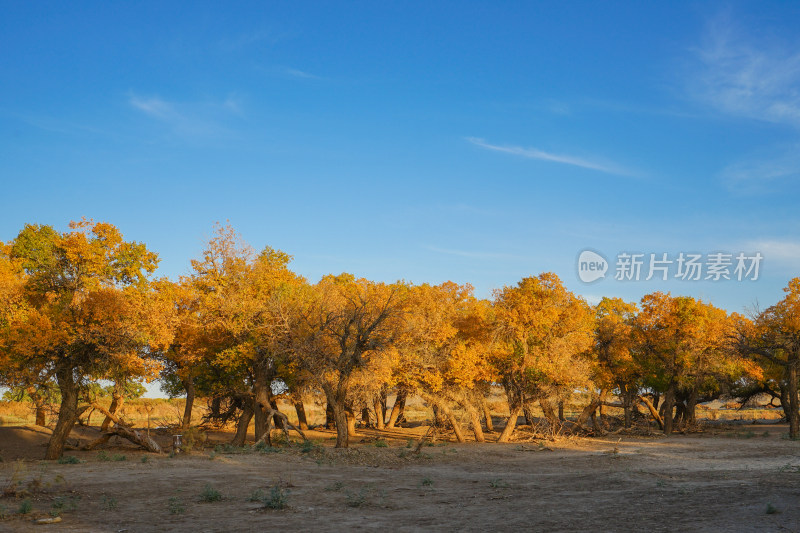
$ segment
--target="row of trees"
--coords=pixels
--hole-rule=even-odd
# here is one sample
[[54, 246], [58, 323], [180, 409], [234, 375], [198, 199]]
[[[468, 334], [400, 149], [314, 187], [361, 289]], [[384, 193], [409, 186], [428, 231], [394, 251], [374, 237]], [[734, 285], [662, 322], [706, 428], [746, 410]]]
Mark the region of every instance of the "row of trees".
[[[511, 415], [497, 440], [508, 441], [521, 414], [532, 420], [531, 407], [538, 403], [550, 427], [596, 425], [606, 405], [622, 407], [628, 426], [642, 404], [666, 433], [694, 423], [697, 404], [725, 393], [743, 396], [764, 392], [771, 394], [788, 415], [792, 437], [798, 437], [798, 365], [800, 361], [800, 278], [791, 281], [781, 302], [750, 319], [692, 298], [653, 292], [638, 305], [607, 297], [593, 307], [566, 289], [555, 274], [545, 273], [496, 291], [492, 300], [476, 299], [470, 286], [447, 282], [439, 285], [375, 282], [346, 274], [327, 276], [313, 284], [289, 270], [290, 255], [268, 248], [256, 254], [230, 227], [219, 227], [188, 275], [178, 280], [152, 279], [158, 257], [143, 244], [125, 241], [115, 226], [83, 219], [61, 233], [49, 226], [26, 225], [16, 238], [0, 247], [0, 383], [31, 395], [57, 387], [60, 400], [57, 422], [45, 456], [50, 459], [61, 456], [68, 433], [86, 408], [91, 384], [101, 379], [113, 381], [111, 418], [132, 383], [160, 378], [173, 394], [186, 393], [185, 425], [189, 426], [195, 397], [210, 398], [209, 417], [237, 422], [236, 442], [243, 443], [251, 420], [258, 438], [287, 421], [277, 413], [277, 394], [295, 403], [301, 430], [306, 427], [302, 399], [310, 394], [324, 394], [339, 447], [346, 447], [357, 417], [380, 428], [394, 426], [406, 397], [419, 394], [462, 441], [464, 428], [456, 412], [465, 413], [476, 440], [485, 441], [484, 429], [494, 431], [486, 400], [492, 384], [503, 386]], [[575, 421], [564, 421], [563, 402], [577, 391], [584, 391], [589, 402]], [[385, 398], [394, 391], [397, 398], [389, 416]]]

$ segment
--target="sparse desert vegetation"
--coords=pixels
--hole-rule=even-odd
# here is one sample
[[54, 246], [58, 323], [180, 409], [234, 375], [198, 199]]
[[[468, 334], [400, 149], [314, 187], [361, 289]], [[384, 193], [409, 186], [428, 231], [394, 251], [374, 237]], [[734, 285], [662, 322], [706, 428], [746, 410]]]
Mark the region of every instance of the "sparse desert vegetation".
[[[521, 420], [513, 443], [456, 443], [452, 432], [443, 432], [434, 444], [428, 441], [417, 453], [407, 447], [408, 439], [418, 442], [428, 427], [414, 423], [388, 432], [359, 428], [360, 437], [347, 449], [335, 448], [336, 432], [322, 428], [308, 430], [314, 451], [303, 453], [304, 441], [298, 437], [275, 445], [275, 452], [265, 453], [251, 445], [236, 448], [226, 447], [233, 431], [208, 430], [206, 444], [174, 457], [144, 452], [125, 440], [110, 441], [108, 453], [129, 456], [128, 462], [101, 461], [93, 451], [70, 451], [81, 463], [62, 463], [35, 459], [47, 445], [47, 431], [34, 427], [0, 427], [0, 449], [6, 459], [0, 465], [0, 530], [29, 532], [37, 520], [59, 517], [58, 531], [100, 532], [109, 530], [166, 531], [227, 530], [233, 523], [241, 530], [265, 528], [291, 529], [300, 521], [305, 529], [331, 531], [364, 526], [396, 530], [463, 529], [515, 528], [570, 532], [591, 523], [599, 531], [626, 531], [635, 520], [637, 527], [658, 530], [669, 515], [669, 527], [699, 531], [794, 530], [800, 521], [795, 499], [800, 443], [780, 437], [788, 432], [785, 424], [716, 423], [695, 432], [666, 437], [655, 429], [638, 428], [603, 437], [555, 437], [545, 439]], [[71, 436], [71, 446], [94, 440], [96, 429], [81, 427]], [[158, 430], [156, 437], [167, 447], [171, 431]], [[215, 448], [219, 450], [213, 462], [206, 455]], [[752, 431], [753, 438], [730, 437]], [[386, 442], [386, 448], [372, 444], [379, 438]], [[714, 498], [696, 498], [713, 492]]]
[[[654, 292], [635, 304], [608, 297], [593, 306], [567, 289], [556, 275], [547, 272], [496, 291], [492, 299], [476, 299], [470, 286], [374, 282], [343, 273], [311, 284], [289, 269], [290, 256], [269, 247], [255, 254], [230, 227], [219, 226], [189, 275], [177, 281], [149, 279], [156, 258], [143, 244], [127, 242], [113, 225], [82, 220], [63, 234], [48, 226], [28, 225], [0, 252], [0, 379], [8, 389], [0, 409], [3, 526], [25, 528], [34, 520], [57, 520], [63, 530], [143, 529], [157, 523], [174, 530], [255, 526], [268, 519], [288, 528], [297, 514], [317, 529], [354, 527], [368, 515], [370, 528], [400, 517], [407, 528], [485, 529], [498, 519], [510, 527], [518, 522], [549, 530], [572, 530], [590, 508], [598, 530], [625, 529], [625, 514], [644, 505], [671, 508], [696, 526], [704, 524], [686, 513], [689, 495], [701, 489], [739, 498], [736, 513], [705, 511], [716, 527], [733, 517], [766, 527], [790, 525], [797, 515], [790, 503], [797, 448], [800, 278], [790, 281], [783, 300], [748, 319], [697, 299]], [[159, 379], [171, 400], [141, 399], [144, 380]], [[780, 480], [763, 489], [770, 475]]]

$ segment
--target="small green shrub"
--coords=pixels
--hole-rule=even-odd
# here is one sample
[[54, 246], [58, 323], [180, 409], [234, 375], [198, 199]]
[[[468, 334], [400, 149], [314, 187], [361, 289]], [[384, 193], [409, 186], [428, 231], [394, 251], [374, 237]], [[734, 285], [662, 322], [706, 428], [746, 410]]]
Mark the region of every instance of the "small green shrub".
[[285, 509], [288, 505], [288, 492], [280, 487], [280, 485], [275, 485], [270, 490], [269, 497], [265, 497], [262, 501], [265, 508], [276, 510]]
[[385, 440], [381, 439], [377, 439], [374, 444], [375, 447], [378, 448], [384, 448], [388, 447], [388, 443]]
[[176, 497], [170, 497], [168, 503], [168, 509], [171, 514], [183, 514], [185, 511], [185, 507], [183, 503], [180, 498]]
[[33, 510], [33, 506], [32, 502], [28, 499], [26, 499], [21, 502], [19, 507], [18, 509], [18, 513], [23, 515], [28, 514]]
[[342, 481], [338, 481], [333, 484], [325, 488], [326, 491], [334, 491], [338, 492], [339, 491], [344, 487], [344, 483]]
[[232, 454], [244, 454], [251, 453], [255, 450], [249, 446], [235, 446], [228, 444], [222, 445], [216, 445], [214, 449], [215, 453]]
[[55, 517], [60, 515], [61, 512], [71, 512], [77, 510], [77, 503], [81, 496], [73, 496], [66, 498], [60, 496], [55, 498], [51, 506], [50, 515]]
[[116, 453], [110, 456], [104, 451], [99, 451], [96, 458], [100, 461], [112, 461], [116, 462], [121, 461], [126, 461], [127, 459], [126, 455]]
[[261, 489], [256, 489], [251, 495], [248, 500], [248, 501], [253, 502], [262, 502], [266, 496], [263, 490]]
[[117, 508], [118, 503], [116, 499], [117, 498], [109, 497], [103, 495], [102, 499], [102, 503], [103, 507], [107, 510], [113, 510]]
[[498, 478], [499, 479], [494, 479], [490, 481], [490, 486], [493, 488], [508, 488], [509, 484], [503, 480]]
[[320, 448], [320, 445], [309, 440], [305, 440], [300, 446], [301, 453], [309, 453], [316, 450], [316, 449]]
[[65, 505], [64, 499], [61, 497], [56, 497], [51, 505], [51, 509], [50, 514], [51, 516], [55, 517], [59, 516]]
[[361, 507], [367, 503], [368, 492], [367, 488], [361, 488], [358, 493], [354, 493], [347, 490], [345, 494], [346, 502], [347, 507], [355, 507], [353, 508]]
[[260, 442], [254, 446], [254, 449], [262, 453], [282, 453], [283, 449], [278, 447], [268, 445], [266, 442]]
[[63, 456], [58, 459], [58, 464], [78, 464], [82, 462], [81, 460], [74, 456]]
[[222, 495], [217, 489], [213, 488], [210, 484], [206, 484], [200, 496], [200, 501], [208, 503], [213, 502], [219, 501], [223, 499]]
[[779, 510], [774, 506], [770, 503], [768, 503], [766, 509], [766, 514], [775, 514], [779, 513]]
[[433, 484], [433, 480], [429, 477], [426, 476], [422, 481], [421, 484], [423, 486], [432, 486]]
[[145, 455], [141, 457], [141, 463], [144, 464], [148, 463], [149, 461], [149, 457], [146, 455]]

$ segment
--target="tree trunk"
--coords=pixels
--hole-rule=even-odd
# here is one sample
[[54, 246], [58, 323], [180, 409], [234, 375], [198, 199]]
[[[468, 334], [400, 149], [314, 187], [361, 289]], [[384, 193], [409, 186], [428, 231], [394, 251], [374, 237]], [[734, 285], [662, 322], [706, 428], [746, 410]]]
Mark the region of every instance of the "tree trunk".
[[31, 386], [26, 389], [28, 395], [34, 403], [35, 419], [35, 425], [44, 427], [46, 426], [45, 409], [44, 411], [45, 404], [44, 397], [35, 386]]
[[565, 421], [564, 410], [564, 400], [559, 400], [558, 403], [558, 417], [559, 421], [563, 423]]
[[601, 402], [597, 410], [597, 415], [601, 423], [605, 422], [604, 421], [605, 413], [605, 406], [604, 402], [606, 395], [606, 391], [601, 389], [600, 396], [600, 400]]
[[525, 401], [523, 404], [523, 414], [526, 421], [526, 425], [533, 427], [535, 423], [535, 418], [532, 411], [530, 402]]
[[598, 434], [603, 436], [604, 432], [598, 421], [597, 411], [593, 411], [591, 414], [591, 418], [593, 430]]
[[387, 396], [386, 387], [384, 386], [381, 391], [379, 398], [381, 406], [381, 411], [383, 420], [385, 425], [388, 420], [386, 416], [387, 408]]
[[61, 402], [59, 408], [58, 419], [48, 444], [45, 456], [45, 460], [54, 460], [58, 459], [62, 456], [64, 447], [68, 436], [81, 412], [78, 409], [78, 387], [75, 382], [71, 368], [59, 370], [56, 374], [57, 381], [61, 395]]
[[540, 398], [539, 403], [544, 415], [551, 427], [553, 431], [558, 431], [561, 427], [560, 422], [555, 412], [549, 399], [544, 398]]
[[370, 413], [369, 409], [365, 404], [362, 409], [361, 416], [363, 427], [367, 428], [371, 427], [370, 418]]
[[267, 417], [267, 426], [263, 435], [257, 439], [255, 444], [256, 446], [261, 443], [265, 443], [271, 446], [271, 422], [276, 418], [280, 418], [282, 422], [282, 427], [280, 428], [283, 432], [286, 442], [289, 442], [290, 436], [288, 432], [288, 427], [294, 430], [303, 438], [304, 442], [308, 440], [302, 430], [290, 422], [287, 416], [280, 412], [275, 410], [268, 406], [265, 409]]
[[446, 416], [454, 432], [456, 438], [459, 443], [463, 443], [466, 442], [459, 422], [452, 411], [448, 408], [446, 411]]
[[373, 400], [373, 405], [376, 415], [376, 428], [379, 430], [385, 430], [385, 418], [384, 420], [385, 413], [383, 409], [382, 403], [379, 397], [375, 396]]
[[195, 399], [195, 388], [193, 378], [190, 374], [183, 382], [184, 387], [186, 391], [186, 399], [181, 427], [184, 428], [189, 428], [191, 424], [193, 403]]
[[[277, 415], [273, 415], [273, 423], [276, 429], [280, 429], [282, 430], [286, 429], [283, 418]], [[276, 399], [270, 395], [269, 404], [273, 410], [280, 413], [277, 403]]]
[[235, 446], [241, 446], [245, 445], [249, 425], [254, 415], [252, 404], [249, 402], [245, 401], [242, 409], [242, 412], [237, 422], [237, 428], [231, 444]]
[[[788, 386], [786, 382], [782, 382], [779, 386], [780, 392], [780, 402], [781, 408], [784, 414], [783, 421], [789, 423], [789, 416], [790, 408], [789, 403]], [[784, 371], [788, 373], [788, 370]]]
[[356, 437], [361, 435], [356, 433], [355, 423], [356, 419], [353, 410], [350, 408], [346, 408], [345, 412], [347, 427], [347, 431], [348, 437]]
[[334, 412], [334, 419], [336, 424], [337, 436], [335, 448], [347, 448], [349, 444], [348, 424], [346, 411], [343, 405], [334, 403], [332, 407]]
[[393, 429], [400, 418], [405, 405], [407, 393], [406, 391], [401, 389], [402, 390], [398, 390], [394, 404], [387, 424], [386, 425], [387, 429]]
[[487, 403], [484, 399], [482, 402], [482, 406], [486, 428], [488, 432], [494, 432], [492, 414]]
[[442, 409], [437, 406], [436, 404], [432, 404], [432, 408], [434, 423], [433, 425], [439, 428], [445, 427], [446, 423], [446, 418], [443, 414]]
[[37, 400], [36, 406], [35, 407], [36, 425], [44, 427], [46, 426], [46, 420], [44, 407], [41, 400]]
[[798, 401], [798, 354], [794, 354], [790, 359], [786, 370], [787, 374], [787, 390], [789, 398], [789, 411], [787, 414], [789, 421], [791, 439], [796, 439], [800, 438], [800, 405]]
[[262, 366], [257, 364], [254, 369], [255, 377], [253, 385], [254, 393], [254, 403], [253, 407], [255, 422], [255, 436], [256, 440], [266, 433], [267, 427], [269, 423], [265, 411], [261, 406], [270, 406], [270, 400], [269, 381], [266, 370]]
[[624, 414], [624, 428], [630, 428], [632, 423], [632, 405], [633, 399], [631, 393], [626, 389], [622, 389], [621, 392]]
[[664, 426], [663, 430], [665, 435], [671, 435], [673, 428], [673, 412], [674, 410], [676, 386], [674, 382], [671, 382], [665, 395], [663, 409], [664, 407], [664, 414], [663, 416]]
[[518, 405], [511, 408], [511, 413], [507, 421], [506, 425], [498, 439], [497, 442], [502, 443], [506, 443], [510, 438], [516, 426], [518, 418], [522, 412], [522, 407]]
[[298, 427], [302, 430], [308, 430], [309, 428], [306, 414], [303, 401], [299, 399], [299, 401], [294, 402], [294, 405], [298, 419]]
[[334, 429], [336, 426], [336, 422], [334, 410], [332, 405], [329, 400], [326, 404], [326, 421], [325, 425], [327, 429]]
[[576, 425], [582, 427], [589, 419], [593, 417], [596, 410], [601, 403], [599, 397], [593, 397], [590, 402], [583, 410], [576, 420]]
[[209, 405], [210, 413], [214, 418], [218, 418], [221, 412], [221, 408], [222, 398], [218, 396], [213, 397]]
[[[112, 400], [108, 411], [112, 414], [116, 414], [124, 402], [124, 395], [123, 397], [124, 385], [122, 382], [115, 382], [114, 387], [112, 390]], [[104, 432], [107, 431], [112, 421], [112, 417], [106, 416], [101, 425], [100, 430]]]
[[[599, 428], [601, 432], [609, 426], [606, 421], [605, 410], [605, 403], [608, 392], [608, 389], [601, 389], [599, 396], [600, 403], [597, 411], [600, 424]], [[593, 423], [597, 423], [596, 422], [593, 418]]]
[[686, 405], [686, 423], [687, 427], [693, 427], [696, 423], [696, 408], [698, 401], [699, 395], [698, 391], [697, 386], [694, 386], [691, 391]]
[[660, 430], [664, 428], [664, 422], [661, 416], [660, 416], [656, 407], [649, 399], [644, 396], [639, 396], [640, 400], [647, 406], [652, 416], [659, 426]]
[[674, 428], [681, 428], [685, 426], [686, 420], [686, 405], [681, 401], [676, 401], [675, 406]]
[[476, 442], [485, 442], [485, 437], [481, 425], [481, 420], [479, 415], [476, 409], [470, 405], [467, 407], [469, 414], [473, 431], [475, 438]]

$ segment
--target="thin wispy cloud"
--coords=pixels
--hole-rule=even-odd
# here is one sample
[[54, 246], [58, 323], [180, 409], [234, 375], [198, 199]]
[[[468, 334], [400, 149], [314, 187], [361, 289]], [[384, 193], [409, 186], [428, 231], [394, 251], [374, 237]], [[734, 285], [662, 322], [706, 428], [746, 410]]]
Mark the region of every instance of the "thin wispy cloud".
[[174, 105], [156, 97], [144, 98], [134, 95], [129, 100], [130, 105], [148, 115], [161, 120], [173, 120], [181, 116], [174, 110]]
[[308, 71], [294, 67], [284, 66], [286, 65], [257, 65], [255, 69], [269, 76], [277, 78], [298, 80], [307, 81], [330, 81], [330, 79]]
[[167, 101], [158, 96], [151, 96], [145, 97], [134, 94], [129, 97], [129, 103], [132, 108], [169, 127], [173, 132], [182, 136], [194, 136], [209, 137], [229, 135], [230, 130], [226, 123], [235, 116], [244, 116], [240, 101], [231, 95], [221, 102], [183, 103]]
[[738, 27], [725, 15], [714, 20], [709, 26], [702, 45], [694, 50], [700, 68], [690, 74], [689, 90], [693, 96], [718, 110], [728, 114], [800, 127], [800, 43], [778, 45], [773, 42], [769, 45], [760, 44], [756, 39]]
[[626, 176], [633, 176], [631, 172], [616, 165], [563, 154], [558, 154], [537, 149], [532, 147], [528, 148], [510, 145], [497, 145], [491, 144], [480, 138], [468, 137], [466, 140], [472, 144], [481, 148], [493, 151], [510, 154], [526, 158], [564, 164], [597, 171], [610, 174]]
[[747, 241], [741, 244], [741, 250], [745, 252], [760, 252], [763, 257], [764, 267], [769, 269], [769, 265], [776, 264], [783, 268], [795, 270], [800, 262], [800, 242], [796, 241], [781, 239], [764, 239]]
[[304, 79], [320, 79], [320, 77], [302, 70], [294, 68], [286, 68], [284, 70], [285, 74], [291, 77], [299, 78]]
[[773, 192], [786, 185], [787, 181], [800, 181], [800, 145], [795, 145], [788, 148], [783, 147], [753, 155], [749, 158], [737, 161], [729, 165], [720, 172], [720, 177], [732, 192], [748, 194]]

